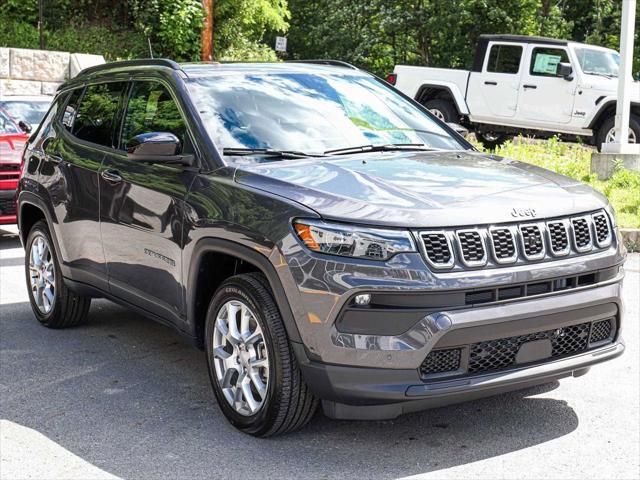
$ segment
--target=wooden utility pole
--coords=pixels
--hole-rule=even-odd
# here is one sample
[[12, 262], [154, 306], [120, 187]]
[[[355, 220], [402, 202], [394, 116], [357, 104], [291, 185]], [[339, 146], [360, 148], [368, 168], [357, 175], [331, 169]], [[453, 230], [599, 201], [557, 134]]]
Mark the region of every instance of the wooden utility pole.
[[213, 42], [214, 38], [213, 34], [214, 22], [214, 0], [203, 0], [203, 7], [205, 11], [205, 18], [201, 36], [202, 42], [202, 48], [201, 61], [213, 61]]
[[44, 36], [43, 7], [43, 0], [39, 0], [38, 5], [38, 24], [39, 42], [39, 46], [41, 50], [44, 50]]

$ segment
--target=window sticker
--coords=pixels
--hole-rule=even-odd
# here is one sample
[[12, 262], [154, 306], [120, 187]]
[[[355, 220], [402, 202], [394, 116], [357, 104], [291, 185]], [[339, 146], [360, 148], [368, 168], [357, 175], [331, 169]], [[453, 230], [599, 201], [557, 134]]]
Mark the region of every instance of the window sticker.
[[557, 72], [557, 67], [561, 60], [561, 56], [557, 55], [552, 55], [548, 54], [538, 53], [536, 56], [533, 71], [533, 73], [555, 75]]

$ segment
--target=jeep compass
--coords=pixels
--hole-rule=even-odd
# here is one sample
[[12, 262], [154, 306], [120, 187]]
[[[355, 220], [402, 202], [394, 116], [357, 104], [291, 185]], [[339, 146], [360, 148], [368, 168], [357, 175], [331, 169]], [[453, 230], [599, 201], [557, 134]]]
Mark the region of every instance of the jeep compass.
[[89, 68], [60, 87], [51, 107], [26, 147], [18, 190], [18, 219], [25, 255], [26, 280], [34, 315], [46, 328], [76, 327], [88, 318], [91, 298], [106, 297], [176, 329], [183, 337], [205, 351], [211, 383], [221, 409], [232, 425], [255, 436], [272, 436], [300, 428], [310, 420], [320, 403], [326, 415], [339, 419], [390, 419], [404, 413], [586, 374], [590, 366], [621, 355], [621, 286], [625, 253], [608, 200], [584, 184], [528, 164], [478, 152], [445, 123], [383, 81], [345, 63], [329, 61], [265, 64], [181, 64], [159, 59], [118, 62]]

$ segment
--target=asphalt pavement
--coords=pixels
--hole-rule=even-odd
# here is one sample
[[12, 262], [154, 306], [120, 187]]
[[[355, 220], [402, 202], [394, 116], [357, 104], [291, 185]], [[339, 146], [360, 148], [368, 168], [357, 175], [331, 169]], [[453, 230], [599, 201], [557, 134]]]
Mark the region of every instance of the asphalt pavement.
[[639, 340], [640, 255], [629, 255], [624, 291], [626, 313], [623, 331], [628, 350], [618, 359], [593, 367], [589, 374], [541, 387], [404, 416], [394, 421], [376, 422], [330, 421], [319, 412], [306, 429], [286, 436], [270, 439], [257, 439], [235, 431], [221, 415], [209, 383], [203, 353], [182, 343], [172, 330], [104, 300], [93, 301], [88, 325], [66, 330], [49, 330], [39, 325], [30, 309], [24, 277], [22, 249], [14, 230], [0, 233], [0, 479], [96, 478], [174, 479], [357, 478], [383, 479], [413, 476], [424, 478], [594, 478], [640, 478], [640, 403]]

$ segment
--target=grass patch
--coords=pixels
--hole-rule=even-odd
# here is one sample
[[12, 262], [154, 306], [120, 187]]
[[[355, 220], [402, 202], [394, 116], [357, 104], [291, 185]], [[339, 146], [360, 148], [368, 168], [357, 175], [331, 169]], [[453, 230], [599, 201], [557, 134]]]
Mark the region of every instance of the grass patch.
[[595, 174], [590, 173], [590, 162], [593, 148], [581, 145], [561, 142], [554, 138], [547, 141], [534, 141], [520, 137], [514, 142], [508, 142], [496, 150], [495, 154], [536, 165], [553, 171], [588, 184], [608, 197], [616, 212], [619, 226], [623, 228], [640, 228], [640, 172], [617, 169], [611, 179], [605, 180], [598, 180]]

